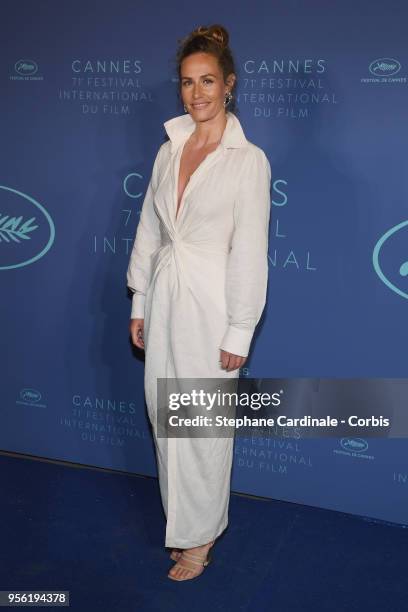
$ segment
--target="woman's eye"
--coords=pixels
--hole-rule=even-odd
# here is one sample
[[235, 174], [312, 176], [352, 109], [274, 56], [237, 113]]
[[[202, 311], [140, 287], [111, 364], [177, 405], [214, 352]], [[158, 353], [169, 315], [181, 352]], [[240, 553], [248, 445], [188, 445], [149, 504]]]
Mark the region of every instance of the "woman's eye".
[[[208, 83], [210, 84], [214, 82], [210, 79], [204, 79], [203, 81], [204, 83]], [[183, 86], [186, 86], [191, 84], [191, 82], [189, 81], [184, 81], [183, 84]]]

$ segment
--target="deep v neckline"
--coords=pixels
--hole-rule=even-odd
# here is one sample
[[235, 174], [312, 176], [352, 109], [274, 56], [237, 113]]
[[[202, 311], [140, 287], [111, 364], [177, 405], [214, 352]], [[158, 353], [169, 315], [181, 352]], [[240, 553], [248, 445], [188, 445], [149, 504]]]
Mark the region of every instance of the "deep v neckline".
[[180, 216], [181, 211], [184, 197], [188, 186], [191, 182], [193, 176], [197, 174], [198, 171], [202, 166], [209, 156], [213, 155], [218, 150], [220, 146], [220, 142], [218, 143], [216, 148], [205, 155], [205, 156], [195, 169], [190, 175], [185, 185], [182, 194], [179, 200], [180, 169], [181, 171], [181, 160], [184, 150], [185, 146], [187, 143], [188, 139], [180, 146], [176, 168], [175, 195], [175, 222], [177, 222]]
[[181, 160], [185, 146], [187, 141], [182, 145], [179, 159], [177, 171], [176, 192], [176, 209], [175, 218], [177, 222], [177, 218], [178, 219], [183, 198], [185, 192], [188, 184], [190, 181], [191, 177], [194, 172], [189, 176], [186, 182], [182, 193], [179, 199], [179, 195], [180, 176], [181, 166]]

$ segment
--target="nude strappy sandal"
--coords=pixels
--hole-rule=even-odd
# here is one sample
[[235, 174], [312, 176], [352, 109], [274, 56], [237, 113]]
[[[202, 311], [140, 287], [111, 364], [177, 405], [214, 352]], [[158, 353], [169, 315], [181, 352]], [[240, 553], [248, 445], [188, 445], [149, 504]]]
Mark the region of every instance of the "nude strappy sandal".
[[214, 544], [214, 540], [209, 549], [205, 558], [199, 556], [184, 550], [180, 553], [179, 559], [185, 559], [185, 560], [203, 568], [201, 571], [196, 571], [190, 568], [183, 565], [180, 565], [181, 568], [186, 570], [194, 576], [183, 578], [178, 578], [168, 574], [169, 578], [174, 580], [179, 581], [189, 580], [197, 577], [201, 575], [204, 570], [209, 564], [212, 560], [212, 551]]

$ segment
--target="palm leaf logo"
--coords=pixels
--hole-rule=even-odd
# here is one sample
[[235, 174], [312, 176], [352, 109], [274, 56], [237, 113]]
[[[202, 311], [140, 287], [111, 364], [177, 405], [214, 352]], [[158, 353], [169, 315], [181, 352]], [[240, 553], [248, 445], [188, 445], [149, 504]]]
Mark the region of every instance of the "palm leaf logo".
[[35, 216], [22, 223], [23, 219], [23, 216], [15, 217], [11, 217], [7, 215], [0, 218], [0, 242], [4, 241], [9, 242], [13, 241], [19, 243], [23, 240], [28, 240], [31, 238], [30, 233], [39, 227], [31, 224], [35, 221]]
[[[404, 228], [408, 230], [408, 220], [406, 220], [391, 228], [379, 239], [374, 248], [372, 258], [373, 265], [376, 272], [379, 277], [387, 287], [402, 297], [408, 299], [408, 293], [398, 287], [389, 279], [387, 277], [381, 267], [380, 260], [380, 253], [383, 246], [389, 238]], [[399, 267], [399, 273], [401, 277], [408, 277], [408, 261], [406, 261]]]

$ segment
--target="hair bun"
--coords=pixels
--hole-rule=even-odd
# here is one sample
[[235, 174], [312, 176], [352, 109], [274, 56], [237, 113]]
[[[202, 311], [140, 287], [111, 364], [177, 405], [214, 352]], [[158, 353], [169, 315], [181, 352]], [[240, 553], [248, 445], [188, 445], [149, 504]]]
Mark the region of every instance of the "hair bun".
[[229, 42], [229, 36], [227, 31], [222, 25], [218, 24], [214, 24], [208, 27], [206, 26], [200, 26], [193, 31], [192, 34], [193, 37], [199, 36], [203, 36], [217, 43], [223, 49], [227, 47]]

